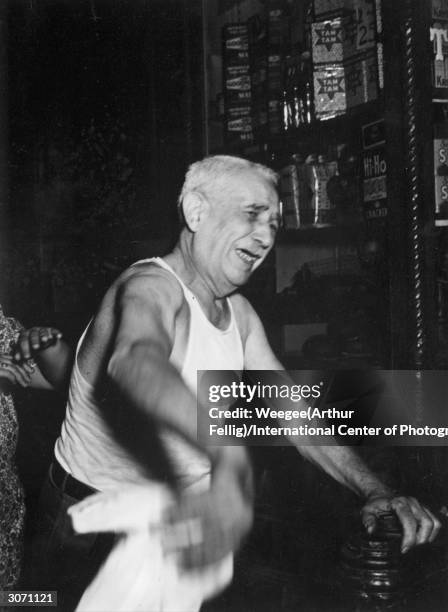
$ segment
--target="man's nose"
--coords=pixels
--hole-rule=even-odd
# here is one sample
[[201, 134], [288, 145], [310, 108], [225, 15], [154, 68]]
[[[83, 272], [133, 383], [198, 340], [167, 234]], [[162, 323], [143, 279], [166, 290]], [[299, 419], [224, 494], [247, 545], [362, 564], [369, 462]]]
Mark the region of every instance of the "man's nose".
[[268, 223], [258, 223], [253, 232], [253, 238], [265, 249], [270, 248], [273, 243], [273, 238], [271, 229]]

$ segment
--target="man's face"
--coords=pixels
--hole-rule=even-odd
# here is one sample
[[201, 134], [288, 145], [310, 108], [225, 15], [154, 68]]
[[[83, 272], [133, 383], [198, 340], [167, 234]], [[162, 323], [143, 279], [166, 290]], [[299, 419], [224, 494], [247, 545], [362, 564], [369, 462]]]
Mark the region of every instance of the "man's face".
[[268, 180], [254, 170], [245, 170], [223, 180], [221, 193], [216, 189], [213, 196], [208, 198], [209, 206], [207, 215], [201, 225], [198, 237], [198, 246], [208, 271], [220, 288], [227, 291], [245, 284], [254, 270], [259, 267], [273, 246], [280, 221], [279, 201], [276, 190]]

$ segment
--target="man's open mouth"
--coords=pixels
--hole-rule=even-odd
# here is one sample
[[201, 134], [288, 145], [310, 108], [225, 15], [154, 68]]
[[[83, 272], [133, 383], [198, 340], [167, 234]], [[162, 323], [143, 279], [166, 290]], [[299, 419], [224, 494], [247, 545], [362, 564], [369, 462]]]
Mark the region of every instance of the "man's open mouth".
[[241, 260], [248, 264], [252, 264], [260, 258], [260, 256], [245, 249], [238, 248], [236, 251], [237, 254]]

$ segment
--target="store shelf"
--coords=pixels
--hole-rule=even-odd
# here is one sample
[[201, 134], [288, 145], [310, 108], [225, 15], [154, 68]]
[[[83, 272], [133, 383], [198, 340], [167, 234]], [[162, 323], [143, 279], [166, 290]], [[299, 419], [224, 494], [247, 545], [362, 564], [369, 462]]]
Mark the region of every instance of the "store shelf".
[[310, 226], [306, 226], [296, 229], [281, 229], [277, 238], [277, 245], [284, 245], [306, 243], [320, 243], [337, 242], [341, 241], [345, 242], [355, 237], [362, 230], [362, 225], [359, 221], [352, 224], [334, 225]]
[[[241, 148], [241, 153], [246, 156], [252, 157], [258, 161], [262, 155], [273, 165], [279, 168], [287, 162], [291, 154], [300, 153], [306, 156], [311, 153], [325, 153], [329, 144], [335, 145], [349, 142], [352, 147], [361, 148], [361, 126], [379, 119], [383, 117], [383, 102], [380, 98], [374, 101], [364, 104], [349, 110], [345, 113], [326, 120], [316, 120], [309, 124], [301, 126], [295, 129], [288, 129], [276, 135], [269, 135], [252, 144]], [[354, 143], [354, 134], [357, 139]]]

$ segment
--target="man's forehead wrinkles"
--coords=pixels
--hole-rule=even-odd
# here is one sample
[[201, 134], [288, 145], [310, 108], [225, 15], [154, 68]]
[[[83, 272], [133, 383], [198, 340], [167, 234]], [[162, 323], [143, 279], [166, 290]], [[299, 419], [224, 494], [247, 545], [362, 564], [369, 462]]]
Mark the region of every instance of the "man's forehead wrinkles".
[[267, 210], [269, 207], [269, 205], [265, 203], [251, 202], [248, 205], [253, 208], [258, 210]]
[[[274, 208], [274, 206], [272, 202], [264, 202], [262, 203], [258, 202], [248, 202], [247, 206], [257, 210], [264, 210], [262, 211], [268, 210], [272, 208]], [[275, 208], [277, 208], [277, 204], [275, 204]]]

